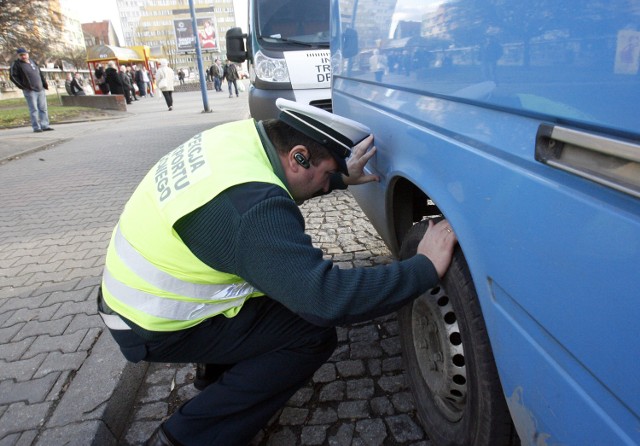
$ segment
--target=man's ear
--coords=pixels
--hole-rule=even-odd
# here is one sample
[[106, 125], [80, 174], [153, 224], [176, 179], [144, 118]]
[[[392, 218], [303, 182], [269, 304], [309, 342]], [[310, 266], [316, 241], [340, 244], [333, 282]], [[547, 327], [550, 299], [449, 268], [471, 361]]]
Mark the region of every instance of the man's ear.
[[297, 145], [290, 150], [288, 160], [293, 171], [297, 171], [299, 167], [306, 169], [310, 169], [309, 153], [306, 147], [302, 145]]

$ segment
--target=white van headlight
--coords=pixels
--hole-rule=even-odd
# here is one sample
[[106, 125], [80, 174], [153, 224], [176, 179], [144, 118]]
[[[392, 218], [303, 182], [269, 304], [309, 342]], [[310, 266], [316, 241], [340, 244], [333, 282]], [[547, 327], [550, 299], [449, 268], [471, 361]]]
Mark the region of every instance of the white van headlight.
[[264, 81], [273, 82], [290, 82], [286, 61], [280, 58], [276, 59], [265, 56], [261, 51], [258, 51], [255, 56], [255, 73], [258, 78]]

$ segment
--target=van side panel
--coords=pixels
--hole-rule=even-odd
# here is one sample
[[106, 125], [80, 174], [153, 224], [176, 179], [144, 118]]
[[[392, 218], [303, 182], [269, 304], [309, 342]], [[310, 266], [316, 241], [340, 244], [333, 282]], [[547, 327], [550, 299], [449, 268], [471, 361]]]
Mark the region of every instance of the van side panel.
[[[507, 402], [523, 444], [640, 444], [640, 344], [635, 333], [640, 315], [640, 198], [536, 159], [536, 149], [543, 126], [569, 128], [586, 137], [605, 137], [630, 147], [629, 159], [640, 157], [640, 33], [631, 23], [640, 23], [640, 6], [627, 2], [544, 2], [489, 1], [440, 2], [435, 7], [412, 1], [334, 0], [332, 13], [340, 28], [333, 31], [333, 111], [372, 127], [378, 152], [366, 168], [380, 177], [380, 182], [350, 189], [378, 232], [395, 253], [400, 243], [397, 184], [409, 184], [434, 202], [453, 226], [470, 268], [481, 304]], [[357, 31], [357, 54], [350, 54], [353, 43], [347, 29]], [[637, 163], [629, 160], [621, 169], [637, 169]]]

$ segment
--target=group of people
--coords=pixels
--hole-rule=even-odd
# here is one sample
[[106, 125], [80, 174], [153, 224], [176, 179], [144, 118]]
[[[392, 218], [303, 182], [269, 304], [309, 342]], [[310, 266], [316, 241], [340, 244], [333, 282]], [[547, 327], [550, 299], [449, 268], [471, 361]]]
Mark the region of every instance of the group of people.
[[140, 67], [135, 65], [131, 66], [121, 65], [119, 68], [114, 61], [108, 61], [106, 70], [101, 64], [98, 64], [94, 72], [97, 84], [103, 94], [120, 94], [125, 96], [128, 105], [137, 100], [136, 91], [140, 97], [144, 97], [148, 94], [153, 98], [153, 89], [149, 74], [144, 66]]
[[67, 73], [65, 84], [65, 89], [69, 95], [76, 96], [82, 96], [86, 95], [84, 79], [80, 73], [76, 72], [75, 74]]
[[[128, 105], [137, 100], [136, 91], [141, 98], [147, 96], [154, 97], [154, 89], [151, 80], [150, 74], [144, 66], [139, 67], [135, 65], [129, 66], [122, 65], [118, 68], [114, 61], [108, 61], [106, 70], [101, 64], [98, 64], [94, 72], [97, 84], [103, 94], [120, 94], [125, 96]], [[169, 110], [173, 110], [173, 100], [172, 95], [174, 88], [175, 75], [172, 69], [168, 65], [165, 59], [160, 62], [160, 68], [156, 71], [155, 78], [157, 87], [162, 93]]]
[[222, 92], [222, 82], [226, 79], [228, 84], [229, 96], [232, 99], [233, 95], [232, 87], [234, 88], [236, 97], [239, 97], [239, 92], [237, 82], [240, 78], [237, 68], [235, 64], [227, 60], [223, 66], [220, 58], [216, 58], [213, 65], [207, 70], [207, 77], [214, 82], [214, 88], [216, 92]]

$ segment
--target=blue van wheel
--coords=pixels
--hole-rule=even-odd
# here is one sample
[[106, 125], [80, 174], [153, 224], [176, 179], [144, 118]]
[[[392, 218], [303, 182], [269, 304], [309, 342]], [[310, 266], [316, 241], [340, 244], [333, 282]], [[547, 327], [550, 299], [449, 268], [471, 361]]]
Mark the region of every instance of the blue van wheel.
[[[484, 321], [470, 273], [462, 251], [457, 246], [452, 264], [439, 286], [425, 293], [401, 309], [398, 314], [404, 361], [417, 408], [418, 416], [429, 438], [435, 445], [478, 446], [498, 446], [519, 444], [508, 410], [500, 383]], [[427, 229], [428, 220], [413, 225], [404, 238], [399, 257], [405, 259], [415, 255], [419, 243]]]

